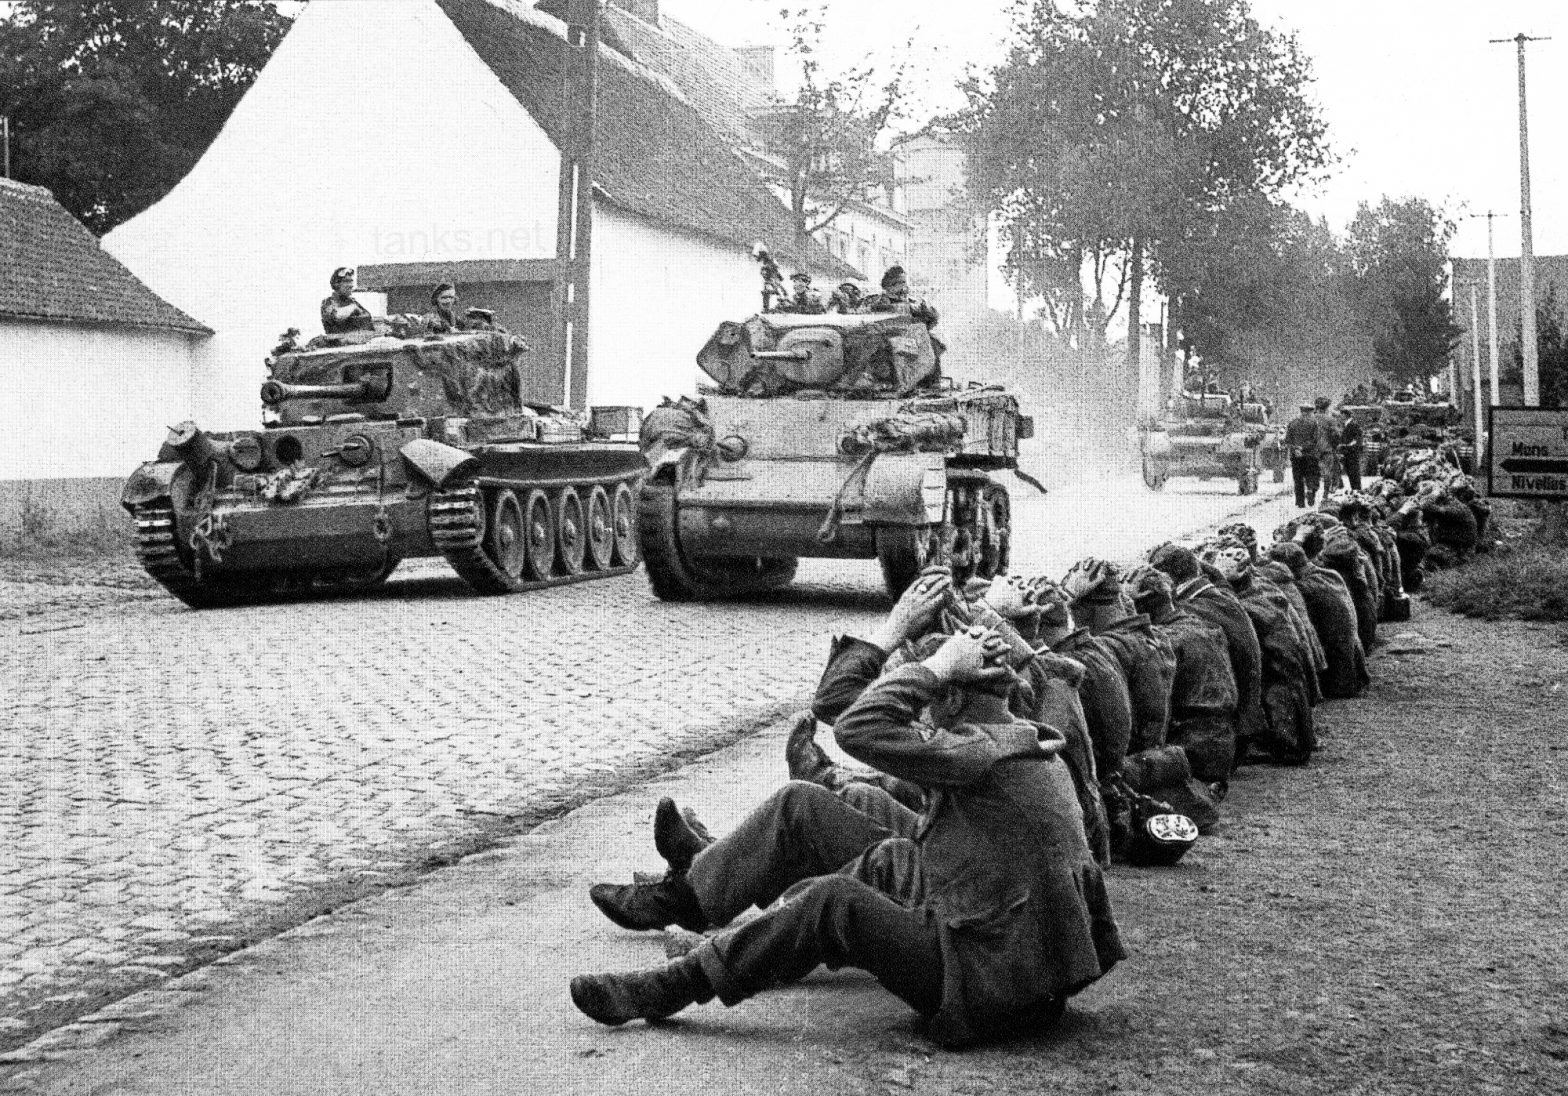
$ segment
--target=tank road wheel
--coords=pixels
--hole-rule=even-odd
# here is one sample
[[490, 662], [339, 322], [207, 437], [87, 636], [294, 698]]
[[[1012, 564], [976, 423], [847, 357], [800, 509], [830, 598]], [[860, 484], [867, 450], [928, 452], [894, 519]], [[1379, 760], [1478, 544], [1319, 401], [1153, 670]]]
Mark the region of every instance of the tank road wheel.
[[680, 548], [676, 516], [675, 488], [668, 483], [644, 483], [638, 501], [638, 529], [645, 567], [653, 591], [661, 600], [682, 601], [722, 598], [762, 592], [791, 582], [796, 572], [797, 562], [794, 558], [767, 558], [744, 556], [690, 557]]
[[556, 529], [560, 563], [563, 574], [578, 575], [583, 569], [588, 537], [582, 500], [575, 490], [569, 487], [559, 491], [555, 499]]
[[525, 574], [531, 580], [539, 581], [549, 579], [554, 567], [556, 551], [556, 534], [554, 516], [548, 497], [544, 491], [536, 488], [530, 491], [523, 507], [525, 540]]
[[997, 484], [988, 484], [982, 490], [981, 496], [979, 549], [976, 576], [989, 579], [1007, 573], [1010, 561], [1010, 545], [1011, 535], [1009, 495], [1005, 488]]
[[635, 566], [639, 559], [638, 530], [638, 512], [637, 501], [631, 486], [624, 482], [616, 485], [612, 506], [612, 524], [614, 559], [617, 564], [623, 566]]
[[612, 508], [609, 494], [602, 485], [594, 485], [589, 493], [586, 511], [586, 526], [588, 561], [591, 569], [598, 571], [608, 570], [612, 566], [615, 543]]
[[1145, 454], [1142, 459], [1142, 475], [1145, 483], [1150, 489], [1158, 491], [1164, 488], [1168, 476], [1168, 468], [1163, 466], [1160, 462], [1153, 460]]
[[454, 570], [476, 592], [488, 595], [506, 594], [518, 588], [519, 580], [505, 572], [491, 555], [495, 538], [487, 535], [489, 524], [488, 517], [498, 509], [500, 499], [493, 497], [487, 502], [476, 485], [470, 484], [457, 488], [432, 493], [427, 504], [428, 521], [432, 540]]
[[891, 597], [897, 599], [925, 567], [937, 561], [941, 557], [934, 544], [936, 534], [930, 526], [881, 526], [876, 531], [876, 549], [886, 588]]
[[485, 551], [491, 561], [502, 574], [506, 582], [520, 583], [526, 558], [526, 538], [522, 508], [514, 491], [503, 489], [496, 492], [490, 501], [488, 526], [485, 537]]

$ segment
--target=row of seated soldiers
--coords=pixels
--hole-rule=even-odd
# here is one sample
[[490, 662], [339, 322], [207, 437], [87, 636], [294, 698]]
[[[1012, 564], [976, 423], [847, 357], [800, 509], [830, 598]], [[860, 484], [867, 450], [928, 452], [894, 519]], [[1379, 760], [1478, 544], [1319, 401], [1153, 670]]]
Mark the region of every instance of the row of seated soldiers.
[[[879, 629], [835, 639], [811, 709], [797, 719], [784, 748], [790, 780], [717, 840], [691, 811], [663, 798], [654, 815], [652, 842], [668, 871], [590, 888], [590, 899], [614, 924], [632, 931], [666, 930], [665, 962], [639, 971], [574, 977], [570, 995], [581, 1012], [604, 1024], [663, 1018], [716, 997], [729, 1006], [825, 967], [860, 967], [916, 1010], [928, 1036], [947, 1047], [1038, 1029], [1058, 1019], [1070, 998], [1127, 957], [1101, 871], [1115, 859], [1142, 864], [1140, 825], [1180, 818], [1171, 832], [1189, 843], [1216, 824], [1229, 780], [1243, 762], [1304, 765], [1318, 746], [1313, 710], [1322, 699], [1358, 697], [1370, 684], [1367, 658], [1382, 619], [1399, 619], [1409, 567], [1431, 548], [1418, 485], [1408, 498], [1398, 484], [1378, 485], [1383, 493], [1334, 495], [1322, 509], [1279, 527], [1266, 548], [1249, 525], [1229, 525], [1195, 548], [1163, 543], [1129, 571], [1093, 557], [1076, 563], [1061, 579], [1012, 577], [958, 587], [944, 568], [928, 569], [906, 590]], [[823, 724], [856, 765], [838, 764], [818, 743]]]

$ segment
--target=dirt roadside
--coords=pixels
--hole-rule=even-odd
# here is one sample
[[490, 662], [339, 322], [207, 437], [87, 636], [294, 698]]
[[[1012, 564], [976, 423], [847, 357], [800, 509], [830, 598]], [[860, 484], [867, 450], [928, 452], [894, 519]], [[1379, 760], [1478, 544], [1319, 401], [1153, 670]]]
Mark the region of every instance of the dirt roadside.
[[1568, 1089], [1568, 933], [1562, 932], [1568, 757], [1562, 714], [1568, 693], [1568, 629], [1458, 618], [1419, 607], [1411, 624], [1385, 627], [1368, 696], [1319, 707], [1324, 749], [1306, 769], [1245, 768], [1234, 783], [1223, 827], [1173, 870], [1113, 869], [1110, 888], [1133, 957], [1075, 1001], [1061, 1027], [1043, 1037], [954, 1055], [914, 1037], [907, 1011], [858, 973], [827, 974], [729, 1010], [700, 1007], [667, 1024], [604, 1030], [574, 1013], [564, 991], [570, 973], [659, 962], [659, 938], [620, 932], [596, 916], [583, 895], [588, 883], [654, 865], [647, 824], [656, 796], [671, 793], [723, 829], [783, 777], [782, 726], [569, 816], [402, 890], [359, 903], [78, 1026], [0, 1069], [0, 1090], [44, 1092], [345, 1094], [369, 1092], [972, 1093], [1309, 1094], [1558, 1094]]

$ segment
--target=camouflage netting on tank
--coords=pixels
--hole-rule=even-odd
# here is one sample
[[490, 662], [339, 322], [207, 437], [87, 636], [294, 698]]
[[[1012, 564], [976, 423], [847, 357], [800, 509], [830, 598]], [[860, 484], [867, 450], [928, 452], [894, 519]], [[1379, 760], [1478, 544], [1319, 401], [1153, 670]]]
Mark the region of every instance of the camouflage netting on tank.
[[942, 452], [961, 444], [966, 431], [966, 422], [963, 415], [937, 412], [903, 412], [891, 416], [859, 417], [847, 423], [838, 443], [839, 450], [846, 455], [859, 456], [875, 453]]
[[[272, 379], [295, 385], [328, 385], [356, 381], [374, 371], [390, 368], [394, 377], [411, 377], [421, 374], [439, 377], [449, 409], [456, 414], [474, 416], [515, 414], [522, 409], [520, 361], [528, 346], [522, 339], [508, 333], [488, 331], [417, 340], [378, 339], [356, 345], [279, 355], [272, 363]], [[400, 393], [389, 393], [394, 400]]]
[[707, 469], [718, 456], [718, 448], [705, 402], [682, 397], [674, 401], [667, 398], [644, 418], [639, 435], [639, 444], [645, 459], [651, 468], [657, 470], [675, 454], [680, 453], [676, 464], [677, 477], [682, 483], [693, 481], [700, 484]]

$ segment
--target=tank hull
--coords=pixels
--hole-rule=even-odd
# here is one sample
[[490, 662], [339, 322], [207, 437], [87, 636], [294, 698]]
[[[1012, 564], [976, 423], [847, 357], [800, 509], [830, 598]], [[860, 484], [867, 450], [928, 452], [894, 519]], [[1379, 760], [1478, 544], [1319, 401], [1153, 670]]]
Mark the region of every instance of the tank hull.
[[[990, 471], [1015, 467], [1020, 420], [1015, 399], [995, 390], [886, 399], [752, 398], [709, 393], [704, 398], [704, 423], [715, 444], [695, 462], [686, 450], [654, 470], [644, 489], [644, 541], [650, 580], [661, 598], [688, 599], [743, 594], [780, 585], [798, 558], [879, 559], [890, 590], [897, 594], [927, 562], [948, 562], [963, 574], [988, 577], [1005, 571], [1010, 541], [1010, 503], [1005, 488], [991, 479]], [[952, 432], [963, 436], [946, 446], [863, 448], [853, 444], [869, 425], [902, 416], [954, 416], [963, 421]]]
[[[634, 495], [646, 468], [633, 442], [466, 442], [442, 424], [349, 422], [208, 435], [215, 454], [204, 463], [189, 463], [172, 451], [141, 467], [128, 483], [124, 502], [145, 532], [139, 549], [148, 570], [178, 596], [197, 608], [308, 592], [345, 592], [376, 585], [403, 559], [443, 556], [480, 592], [508, 592], [626, 572], [636, 566]], [[549, 560], [542, 545], [530, 570], [491, 536], [496, 515], [541, 494], [549, 510]], [[437, 484], [404, 454], [411, 442], [435, 440], [448, 451], [461, 471]], [[583, 547], [561, 545], [563, 509]], [[235, 451], [261, 454], [255, 470], [247, 471], [233, 463]], [[600, 521], [598, 544], [589, 543], [589, 515]], [[624, 529], [617, 543], [612, 529], [618, 515]], [[446, 528], [442, 524], [439, 500], [446, 500]], [[526, 535], [521, 522], [512, 521], [517, 535]]]

